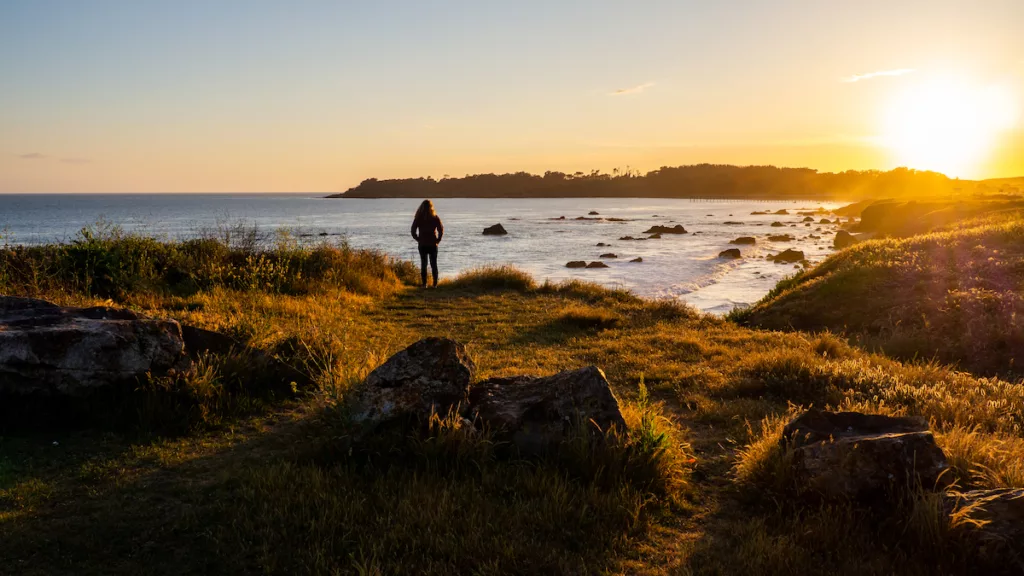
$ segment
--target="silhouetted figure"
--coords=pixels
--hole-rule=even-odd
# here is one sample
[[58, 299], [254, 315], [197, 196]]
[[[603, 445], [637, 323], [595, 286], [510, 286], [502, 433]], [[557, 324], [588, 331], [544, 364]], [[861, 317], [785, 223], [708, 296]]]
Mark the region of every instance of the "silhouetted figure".
[[412, 224], [411, 231], [413, 238], [417, 240], [419, 252], [421, 259], [421, 280], [423, 288], [427, 288], [427, 270], [428, 256], [431, 269], [434, 288], [438, 282], [438, 271], [437, 262], [438, 246], [443, 236], [444, 230], [441, 220], [436, 213], [431, 200], [424, 200], [417, 210]]

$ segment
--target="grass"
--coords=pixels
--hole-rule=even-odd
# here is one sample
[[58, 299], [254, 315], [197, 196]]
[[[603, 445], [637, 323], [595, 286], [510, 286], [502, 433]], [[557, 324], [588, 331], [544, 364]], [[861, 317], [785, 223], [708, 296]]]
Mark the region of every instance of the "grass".
[[734, 314], [732, 318], [745, 325], [771, 329], [832, 332], [843, 335], [862, 347], [905, 360], [933, 359], [981, 375], [1014, 379], [1024, 375], [1024, 235], [1024, 221], [1016, 211], [962, 223], [953, 229], [906, 238], [870, 241], [848, 248], [812, 270], [783, 281], [755, 307]]
[[[407, 287], [406, 265], [341, 246], [338, 266], [293, 290], [293, 283], [171, 282], [165, 264], [125, 260], [137, 238], [104, 239], [127, 271], [98, 284], [63, 269], [61, 247], [10, 250], [2, 255], [3, 292], [24, 293], [73, 304], [111, 303], [226, 333], [309, 376], [312, 386], [294, 391], [281, 379], [263, 384], [245, 378], [258, 371], [232, 356], [206, 357], [189, 373], [140, 383], [152, 404], [135, 415], [144, 435], [105, 428], [5, 432], [0, 448], [0, 573], [53, 574], [321, 573], [326, 574], [442, 573], [815, 574], [968, 573], [975, 558], [929, 499], [872, 512], [849, 505], [811, 506], [785, 496], [785, 452], [778, 449], [778, 433], [787, 416], [807, 405], [926, 416], [952, 460], [955, 479], [961, 487], [1022, 486], [1024, 386], [1005, 380], [972, 376], [937, 363], [907, 363], [862, 351], [836, 334], [756, 331], [667, 302], [655, 302], [581, 282], [539, 284], [511, 268], [477, 270], [428, 290]], [[436, 418], [427, 431], [392, 432], [357, 442], [342, 413], [348, 390], [390, 355], [425, 335], [453, 337], [466, 344], [478, 365], [478, 377], [543, 374], [594, 364], [606, 371], [630, 428], [596, 445], [575, 434], [548, 457], [528, 459], [512, 456], [489, 436], [456, 419]], [[320, 247], [270, 248], [251, 250], [298, 272]], [[184, 254], [181, 244], [156, 243], [152, 255]], [[47, 271], [32, 282], [20, 271]]]

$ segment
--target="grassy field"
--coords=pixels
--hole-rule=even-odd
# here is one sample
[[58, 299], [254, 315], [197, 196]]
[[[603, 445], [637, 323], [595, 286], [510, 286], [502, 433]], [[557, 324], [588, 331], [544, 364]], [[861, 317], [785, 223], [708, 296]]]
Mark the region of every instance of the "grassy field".
[[[670, 303], [649, 301], [584, 283], [540, 284], [513, 268], [484, 269], [449, 280], [433, 291], [412, 288], [409, 265], [341, 246], [302, 247], [287, 243], [268, 250], [208, 238], [208, 249], [230, 272], [196, 279], [190, 265], [171, 275], [166, 262], [189, 256], [188, 244], [163, 244], [107, 233], [77, 245], [0, 251], [0, 293], [39, 296], [65, 304], [111, 303], [225, 332], [306, 372], [314, 384], [283, 395], [265, 395], [267, 382], [245, 378], [244, 358], [210, 357], [172, 382], [142, 382], [124, 412], [83, 430], [6, 428], [0, 448], [0, 574], [353, 573], [893, 574], [967, 573], [993, 559], [979, 558], [963, 540], [963, 527], [943, 519], [933, 498], [915, 494], [886, 510], [803, 503], [786, 490], [777, 441], [784, 418], [807, 404], [923, 416], [930, 419], [963, 487], [1024, 486], [1024, 385], [952, 371], [936, 363], [905, 363], [860, 351], [833, 335], [753, 330]], [[511, 458], [492, 441], [452, 420], [433, 421], [429, 432], [387, 435], [356, 443], [340, 410], [349, 389], [393, 353], [430, 334], [465, 342], [483, 378], [524, 373], [544, 375], [593, 363], [606, 371], [632, 430], [598, 447], [574, 438], [542, 461]], [[232, 281], [247, 275], [265, 279], [267, 262], [287, 271], [272, 281]], [[310, 266], [316, 253], [332, 255], [328, 265]]]
[[907, 360], [936, 360], [984, 376], [999, 375], [1013, 379], [1024, 375], [1024, 221], [1020, 212], [1008, 212], [964, 222], [949, 229], [903, 239], [874, 240], [848, 249], [815, 268], [780, 284], [775, 291], [757, 305], [734, 316], [746, 325], [782, 330], [825, 331], [846, 335], [862, 347]]

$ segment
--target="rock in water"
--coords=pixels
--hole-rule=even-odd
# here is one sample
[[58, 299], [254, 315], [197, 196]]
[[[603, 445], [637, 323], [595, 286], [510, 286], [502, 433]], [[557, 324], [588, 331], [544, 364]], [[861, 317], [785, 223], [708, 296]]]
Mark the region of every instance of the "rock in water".
[[508, 234], [502, 225], [499, 223], [492, 226], [485, 228], [482, 233], [484, 235], [504, 235]]
[[673, 227], [659, 225], [655, 225], [642, 233], [647, 234], [686, 234], [687, 232], [683, 226], [679, 224]]
[[834, 248], [839, 249], [843, 249], [858, 242], [857, 238], [846, 230], [840, 230], [836, 232], [834, 240]]
[[521, 376], [506, 378], [493, 378], [474, 385], [470, 392], [471, 412], [500, 439], [510, 442], [525, 453], [538, 453], [552, 448], [571, 434], [577, 424], [595, 427], [593, 432], [606, 432], [613, 427], [624, 433], [626, 426], [617, 402], [602, 371], [594, 366], [563, 372], [547, 377]]
[[589, 212], [588, 215], [592, 216], [596, 216], [600, 214], [598, 213], [600, 212], [594, 211], [593, 210]]
[[805, 258], [804, 252], [792, 249], [788, 249], [781, 253], [773, 256], [768, 256], [768, 260], [778, 263], [794, 263], [803, 261]]
[[608, 258], [612, 259], [617, 258], [617, 255], [613, 253], [604, 253], [606, 254], [602, 254], [598, 257], [603, 258]]
[[771, 227], [784, 227], [785, 225], [783, 223], [779, 222], [776, 221], [771, 224]]
[[628, 262], [635, 263], [642, 263], [643, 261], [642, 257], [637, 257], [633, 259]]
[[729, 242], [731, 244], [744, 245], [752, 245], [756, 244], [756, 239], [752, 237], [739, 237]]
[[783, 431], [783, 442], [792, 452], [792, 469], [797, 490], [829, 499], [865, 498], [885, 496], [891, 492], [920, 484], [927, 489], [935, 488], [948, 464], [944, 453], [936, 444], [933, 436], [924, 422], [915, 419], [863, 414], [855, 412], [829, 412], [811, 409], [787, 424]]
[[787, 242], [795, 240], [794, 236], [787, 234], [780, 235], [769, 235], [768, 240], [772, 242]]
[[586, 268], [588, 264], [584, 261], [571, 261], [566, 264], [566, 268]]
[[586, 265], [586, 268], [592, 269], [599, 268], [608, 268], [608, 267], [605, 263], [598, 261], [593, 261]]
[[80, 308], [64, 308], [42, 300], [0, 296], [0, 394], [17, 396], [34, 395], [84, 396], [98, 388], [130, 382], [148, 373], [161, 374], [185, 361], [185, 352], [181, 329], [177, 321], [146, 318], [129, 310], [104, 307]]
[[718, 258], [731, 259], [737, 259], [742, 257], [740, 250], [734, 248], [725, 250], [719, 253]]
[[451, 339], [431, 337], [419, 341], [393, 356], [370, 373], [363, 384], [353, 395], [351, 409], [353, 420], [371, 424], [378, 424], [406, 418], [427, 420], [433, 412], [444, 416], [454, 407], [465, 401], [476, 367], [463, 345]]

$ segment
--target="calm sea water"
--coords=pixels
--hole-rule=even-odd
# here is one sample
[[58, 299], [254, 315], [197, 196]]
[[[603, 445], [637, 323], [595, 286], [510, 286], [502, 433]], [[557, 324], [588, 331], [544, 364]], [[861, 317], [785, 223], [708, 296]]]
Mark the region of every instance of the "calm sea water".
[[[798, 209], [834, 208], [838, 205], [811, 201], [710, 201], [606, 198], [602, 199], [440, 199], [434, 202], [446, 228], [438, 259], [443, 277], [483, 264], [513, 264], [532, 273], [538, 279], [581, 278], [609, 286], [624, 287], [646, 297], [679, 298], [703, 310], [720, 313], [757, 301], [781, 279], [794, 272], [794, 266], [770, 263], [762, 257], [788, 248], [801, 249], [812, 263], [822, 260], [830, 253], [834, 225], [805, 225], [795, 213]], [[400, 258], [418, 261], [416, 246], [408, 231], [418, 201], [399, 199], [333, 199], [297, 194], [146, 195], [0, 195], [0, 229], [7, 243], [30, 244], [71, 241], [82, 227], [102, 221], [118, 224], [124, 229], [163, 238], [183, 239], [219, 224], [244, 221], [268, 230], [285, 228], [301, 238], [345, 237], [352, 246], [379, 249]], [[622, 236], [638, 237], [653, 224], [671, 225], [682, 224], [690, 235], [663, 235], [661, 240], [621, 241]], [[576, 270], [564, 268], [567, 260], [605, 261], [611, 268]], [[481, 236], [482, 228], [500, 222], [510, 233], [504, 237]], [[738, 261], [718, 259], [719, 251], [739, 247], [744, 257]], [[756, 246], [733, 246], [729, 241], [739, 236], [756, 236]], [[624, 222], [573, 219], [596, 210], [602, 218], [623, 218]], [[789, 242], [769, 242], [767, 235], [789, 233], [797, 238]], [[792, 212], [789, 216], [751, 215], [751, 211], [774, 211], [785, 208]], [[600, 259], [604, 253], [615, 253], [618, 259]], [[639, 255], [643, 263], [628, 262]], [[779, 220], [785, 227], [769, 226]]]

